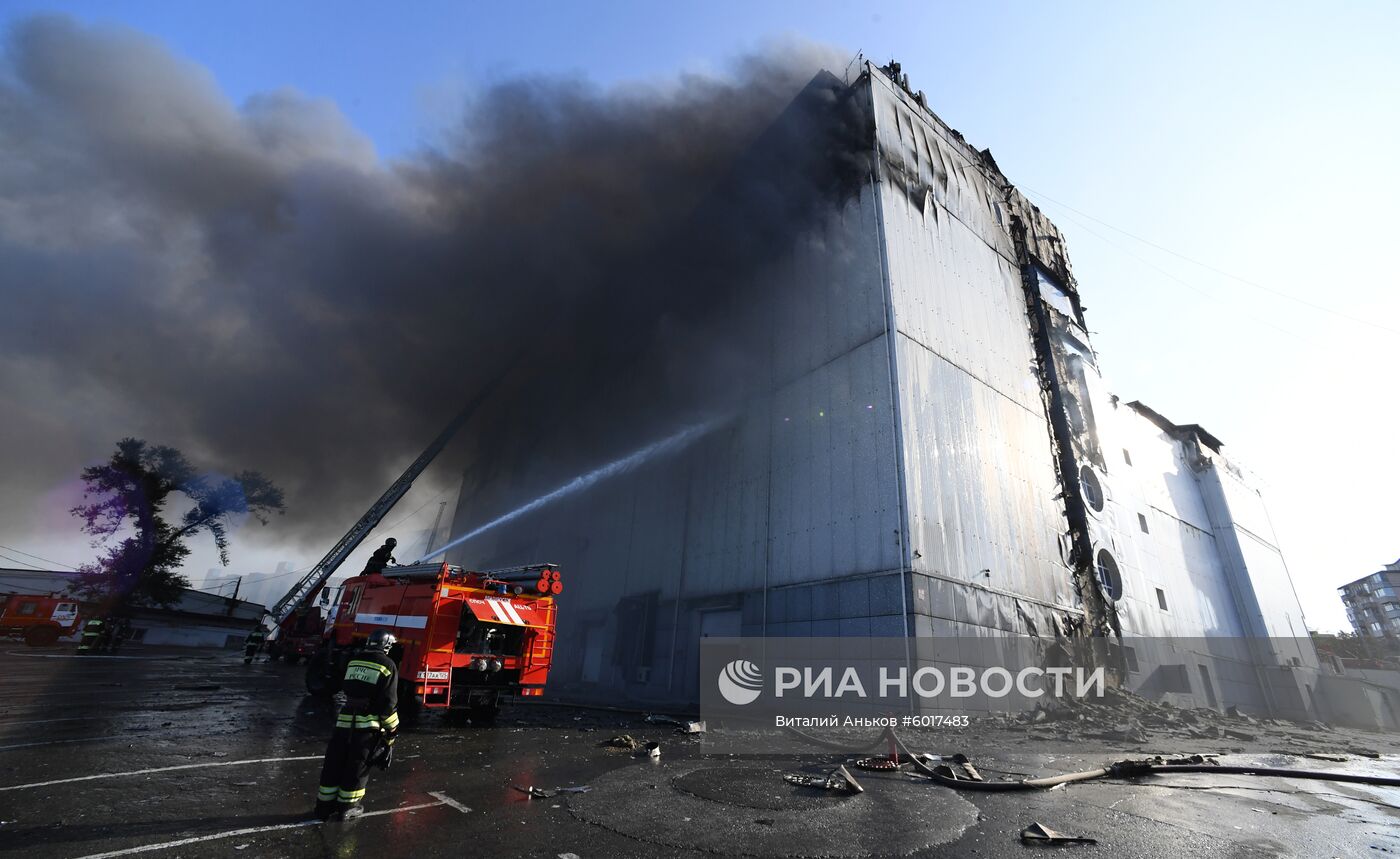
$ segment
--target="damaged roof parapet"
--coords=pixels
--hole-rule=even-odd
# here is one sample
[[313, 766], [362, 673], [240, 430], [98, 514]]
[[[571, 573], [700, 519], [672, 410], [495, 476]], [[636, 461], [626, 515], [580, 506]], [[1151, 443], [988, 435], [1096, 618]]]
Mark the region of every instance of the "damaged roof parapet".
[[1220, 453], [1224, 443], [1198, 424], [1177, 425], [1140, 401], [1131, 401], [1126, 404], [1168, 434], [1176, 438], [1185, 440], [1192, 439], [1196, 440], [1214, 452]]
[[911, 103], [911, 108], [916, 108], [929, 120], [941, 138], [964, 158], [969, 165], [985, 172], [992, 185], [1002, 189], [1008, 209], [1007, 218], [1019, 217], [1026, 229], [1026, 249], [1038, 263], [1057, 277], [1080, 311], [1079, 298], [1063, 236], [1057, 227], [1013, 185], [1001, 170], [989, 149], [978, 149], [970, 144], [960, 132], [947, 124], [929, 108], [923, 91], [912, 90], [899, 62], [892, 60], [882, 67], [867, 62], [867, 68], [877, 70], [896, 86]]

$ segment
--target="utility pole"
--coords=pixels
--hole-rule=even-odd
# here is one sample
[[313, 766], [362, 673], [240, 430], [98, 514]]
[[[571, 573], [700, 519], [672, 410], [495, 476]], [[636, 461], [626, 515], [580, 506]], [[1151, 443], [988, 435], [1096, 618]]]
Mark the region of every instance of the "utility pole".
[[423, 557], [425, 559], [429, 557], [434, 547], [444, 513], [448, 502], [444, 500], [440, 503], [438, 511], [432, 527], [429, 532], [426, 546], [424, 550]]

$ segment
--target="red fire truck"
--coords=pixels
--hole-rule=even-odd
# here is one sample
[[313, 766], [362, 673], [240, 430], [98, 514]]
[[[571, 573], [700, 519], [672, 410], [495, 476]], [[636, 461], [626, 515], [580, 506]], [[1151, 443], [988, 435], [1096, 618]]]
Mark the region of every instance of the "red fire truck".
[[73, 634], [79, 628], [79, 603], [75, 599], [54, 594], [44, 595], [25, 595], [9, 594], [0, 596], [0, 635], [22, 638], [30, 646], [46, 646], [54, 644], [60, 637]]
[[271, 658], [294, 664], [303, 659], [310, 659], [323, 647], [326, 622], [326, 609], [316, 602], [317, 593], [313, 593], [308, 599], [306, 604], [293, 611], [278, 627], [277, 636], [269, 643], [268, 648]]
[[340, 588], [322, 647], [309, 661], [306, 678], [308, 690], [317, 695], [331, 692], [352, 654], [374, 629], [389, 629], [399, 640], [391, 656], [399, 664], [401, 701], [414, 701], [428, 708], [445, 708], [449, 717], [466, 717], [476, 724], [492, 722], [505, 696], [541, 696], [552, 659], [555, 635], [556, 597], [563, 589], [558, 568], [550, 563], [476, 573], [444, 562], [388, 567], [382, 575], [363, 575], [347, 579]]

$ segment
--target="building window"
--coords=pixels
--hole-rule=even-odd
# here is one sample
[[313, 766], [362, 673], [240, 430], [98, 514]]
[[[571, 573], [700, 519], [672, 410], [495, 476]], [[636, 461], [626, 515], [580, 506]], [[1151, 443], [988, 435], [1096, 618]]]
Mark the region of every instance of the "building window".
[[1155, 588], [1158, 605], [1160, 609], [1164, 611], [1169, 611], [1168, 606], [1164, 591], [1162, 588]]
[[1149, 533], [1149, 530], [1147, 520], [1144, 514], [1140, 513], [1139, 512], [1138, 517], [1141, 531], [1144, 533]]
[[1124, 460], [1127, 465], [1131, 466], [1133, 463], [1128, 449], [1124, 448], [1122, 451]]
[[1107, 550], [1099, 550], [1096, 559], [1096, 568], [1099, 581], [1105, 593], [1114, 601], [1120, 599], [1122, 595], [1122, 585], [1120, 572], [1117, 564]]
[[1088, 466], [1082, 466], [1080, 472], [1081, 486], [1085, 502], [1096, 512], [1101, 512], [1104, 507], [1104, 498], [1101, 485], [1096, 475]]
[[1125, 659], [1129, 673], [1139, 673], [1140, 669], [1135, 649], [1131, 647], [1124, 647], [1124, 653]]

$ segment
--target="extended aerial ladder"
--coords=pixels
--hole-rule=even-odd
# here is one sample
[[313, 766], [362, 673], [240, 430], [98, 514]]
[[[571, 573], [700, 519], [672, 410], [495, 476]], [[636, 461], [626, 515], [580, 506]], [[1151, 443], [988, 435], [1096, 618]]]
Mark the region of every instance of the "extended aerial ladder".
[[310, 571], [291, 588], [263, 617], [262, 623], [275, 631], [299, 608], [311, 601], [319, 590], [409, 490], [416, 479], [445, 447], [491, 393], [501, 379], [497, 378], [485, 386], [446, 426], [417, 458]]

